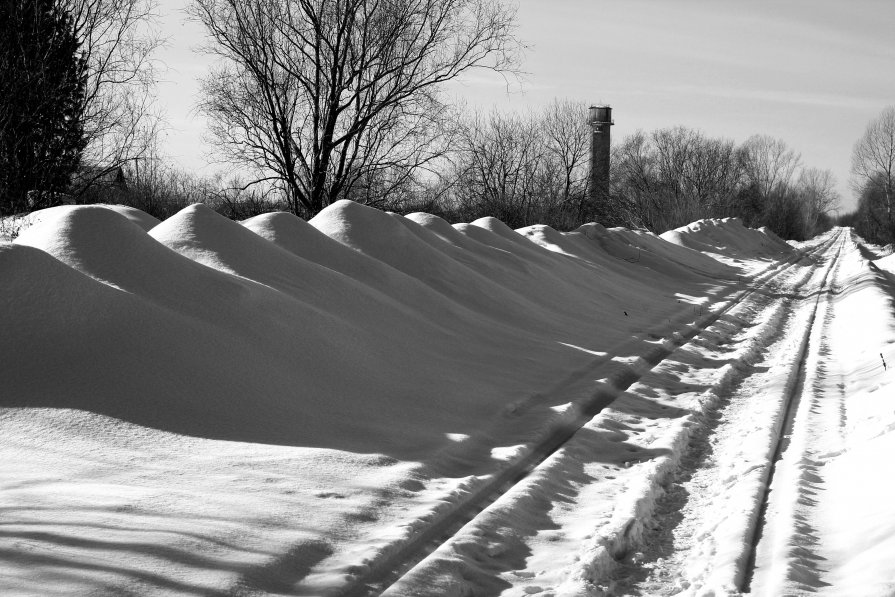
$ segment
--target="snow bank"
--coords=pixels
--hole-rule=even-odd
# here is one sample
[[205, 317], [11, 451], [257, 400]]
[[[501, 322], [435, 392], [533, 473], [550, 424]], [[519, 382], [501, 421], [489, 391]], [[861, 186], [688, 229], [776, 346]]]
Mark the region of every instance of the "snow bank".
[[[144, 230], [146, 232], [161, 222], [156, 218], [138, 209], [120, 205], [99, 204], [94, 207], [110, 210], [123, 216]], [[71, 205], [61, 205], [36, 211], [26, 216], [27, 224], [20, 232], [24, 232], [27, 228], [45, 221], [52, 220], [57, 218], [72, 210], [76, 210], [83, 206]]]
[[537, 244], [549, 249], [578, 257], [583, 260], [604, 260], [608, 256], [614, 257], [614, 261], [623, 260], [633, 267], [646, 268], [660, 274], [678, 279], [698, 277], [704, 275], [723, 277], [732, 275], [732, 271], [716, 260], [693, 249], [669, 243], [650, 232], [634, 231], [622, 228], [606, 229], [597, 223], [589, 223], [572, 232], [562, 233], [541, 224], [524, 228], [518, 231]]
[[[611, 356], [634, 361], [695, 316], [695, 308], [728, 292], [720, 281], [740, 271], [688, 247], [672, 245], [653, 235], [589, 226], [568, 234], [538, 226], [516, 232], [491, 217], [455, 227], [427, 213], [402, 217], [344, 201], [331, 205], [308, 223], [282, 212], [235, 223], [198, 204], [161, 223], [130, 208], [77, 206], [45, 210], [14, 244], [0, 244], [0, 354], [5, 355], [0, 420], [0, 478], [29, 480], [10, 494], [17, 505], [4, 521], [44, 534], [15, 530], [31, 557], [0, 562], [14, 592], [38, 594], [52, 577], [61, 594], [134, 586], [142, 594], [188, 585], [194, 592], [252, 589], [289, 593], [305, 577], [304, 593], [323, 593], [350, 581], [353, 564], [387, 552], [389, 543], [429, 517], [439, 516], [524, 451], [573, 404], [590, 398], [593, 368]], [[103, 570], [86, 566], [92, 548], [84, 528], [103, 528], [123, 542], [147, 545], [139, 555], [125, 549], [102, 551]], [[64, 544], [75, 562], [66, 581], [54, 576], [53, 555]], [[194, 549], [214, 552], [215, 564], [188, 556]], [[193, 538], [178, 535], [170, 520], [182, 519]], [[34, 520], [33, 512], [50, 503], [54, 517]], [[247, 537], [250, 554], [232, 537]], [[95, 510], [84, 509], [90, 501], [105, 505]], [[282, 577], [275, 586], [257, 580]]]
[[[481, 329], [482, 318], [471, 323], [456, 320], [449, 330], [434, 319], [409, 310], [337, 272], [297, 257], [203, 207], [194, 205], [152, 230], [150, 236], [113, 211], [88, 206], [70, 210], [29, 230], [16, 243], [41, 249], [70, 267], [68, 276], [38, 275], [32, 282], [55, 285], [41, 296], [84, 298], [70, 301], [63, 313], [87, 326], [81, 333], [64, 319], [47, 331], [39, 313], [45, 309], [60, 317], [58, 306], [29, 307], [4, 336], [4, 346], [22, 360], [9, 377], [16, 405], [43, 404], [94, 411], [164, 430], [211, 438], [371, 451], [388, 449], [403, 457], [447, 443], [447, 432], [473, 432], [482, 419], [497, 412], [513, 394], [538, 385], [537, 378], [558, 365], [566, 349], [557, 344], [545, 345], [524, 330]], [[65, 334], [65, 356], [56, 359], [92, 382], [81, 392], [63, 390], [72, 382], [64, 376], [39, 376], [44, 346], [28, 337]], [[517, 383], [506, 384], [500, 369], [515, 369], [535, 355], [540, 358]], [[3, 293], [16, 313], [21, 298], [35, 292], [7, 284]], [[486, 365], [494, 372], [459, 380], [455, 370]], [[406, 433], [394, 434], [395, 424], [406, 425]], [[90, 290], [76, 289], [71, 279]]]
[[895, 274], [895, 254], [891, 254], [874, 260], [874, 265], [883, 270], [891, 274]]
[[757, 258], [776, 259], [793, 251], [792, 247], [767, 229], [753, 229], [745, 227], [739, 218], [726, 218], [722, 219], [703, 219], [682, 227], [660, 234], [661, 238], [671, 243], [713, 255], [718, 255], [734, 259], [753, 259]]

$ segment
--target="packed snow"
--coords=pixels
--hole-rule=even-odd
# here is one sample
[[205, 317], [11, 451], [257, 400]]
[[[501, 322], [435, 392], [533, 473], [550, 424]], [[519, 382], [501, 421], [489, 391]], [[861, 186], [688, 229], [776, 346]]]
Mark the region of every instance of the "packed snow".
[[[895, 421], [890, 367], [895, 364], [893, 309], [895, 261], [841, 229], [805, 244], [792, 244], [733, 219], [700, 221], [662, 235], [590, 224], [568, 233], [537, 225], [514, 231], [493, 217], [455, 226], [429, 214], [396, 215], [342, 200], [307, 222], [287, 213], [270, 213], [236, 223], [197, 203], [161, 223], [138, 210], [114, 206], [67, 206], [34, 212], [13, 242], [0, 243], [2, 391], [0, 395], [0, 595], [466, 595], [735, 594], [750, 587], [883, 596], [895, 591], [895, 511], [890, 506], [895, 487], [886, 477]], [[805, 447], [773, 469], [768, 461], [784, 422], [787, 398], [805, 383], [837, 397], [837, 428], [809, 422], [789, 444]], [[808, 558], [767, 574], [765, 561], [785, 563], [798, 538], [785, 521], [808, 521], [819, 537], [811, 586], [791, 574], [809, 565]], [[779, 488], [789, 474], [822, 476], [824, 496], [817, 508], [789, 513], [807, 494]], [[765, 529], [751, 566], [744, 556], [760, 523]], [[714, 490], [700, 493], [689, 485], [701, 479]], [[806, 474], [801, 453], [816, 459]], [[672, 501], [687, 493], [687, 507]], [[706, 467], [706, 449], [717, 455]]]

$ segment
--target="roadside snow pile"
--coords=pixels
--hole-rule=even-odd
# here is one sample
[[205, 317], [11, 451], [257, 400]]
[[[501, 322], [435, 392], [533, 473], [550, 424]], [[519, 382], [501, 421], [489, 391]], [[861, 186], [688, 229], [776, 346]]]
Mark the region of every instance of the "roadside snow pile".
[[611, 256], [637, 266], [664, 272], [679, 279], [702, 275], [722, 277], [727, 274], [726, 268], [715, 259], [668, 242], [650, 232], [620, 228], [607, 229], [596, 223], [588, 223], [569, 233], [560, 233], [546, 226], [538, 225], [520, 229], [519, 233], [548, 249], [573, 255], [585, 260], [602, 259]]
[[887, 272], [891, 275], [895, 275], [895, 254], [890, 254], [883, 257], [878, 258], [872, 261], [875, 266]]
[[664, 233], [659, 236], [669, 242], [709, 254], [738, 260], [759, 258], [770, 259], [777, 259], [792, 252], [793, 248], [768, 229], [753, 229], [745, 227], [739, 218], [725, 218], [721, 219], [704, 219]]
[[[23, 215], [0, 217], [0, 242], [14, 240], [19, 234], [23, 233], [29, 228], [47, 219], [52, 219], [65, 212], [80, 207], [72, 205], [62, 205], [33, 212]], [[97, 206], [114, 211], [124, 216], [143, 229], [147, 231], [159, 223], [158, 219], [135, 208], [117, 205], [103, 205]]]
[[0, 354], [4, 355], [0, 418], [0, 476], [7, 484], [0, 499], [6, 532], [0, 565], [0, 593], [47, 595], [110, 592], [327, 592], [350, 581], [353, 568], [452, 503], [534, 441], [545, 428], [591, 392], [588, 371], [614, 354], [634, 359], [693, 318], [694, 309], [729, 295], [739, 270], [692, 249], [710, 242], [700, 230], [712, 227], [712, 239], [741, 257], [778, 244], [767, 236], [727, 220], [678, 233], [676, 245], [650, 234], [590, 226], [565, 234], [540, 225], [516, 232], [491, 217], [455, 227], [429, 214], [399, 217], [343, 200], [307, 222], [285, 213], [268, 214], [237, 224], [198, 204], [161, 223], [129, 207], [69, 206], [39, 212], [14, 244], [0, 243]]

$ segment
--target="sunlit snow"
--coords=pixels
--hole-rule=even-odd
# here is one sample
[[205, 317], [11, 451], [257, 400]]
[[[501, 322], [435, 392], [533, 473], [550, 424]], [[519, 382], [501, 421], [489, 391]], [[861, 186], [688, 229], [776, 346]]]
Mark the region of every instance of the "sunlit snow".
[[[726, 521], [730, 512], [746, 512], [764, 497], [763, 466], [779, 406], [795, 367], [789, 359], [801, 345], [788, 331], [809, 320], [807, 306], [821, 291], [807, 252], [824, 239], [795, 246], [732, 219], [701, 221], [661, 235], [589, 224], [566, 234], [541, 225], [515, 231], [492, 217], [454, 226], [428, 213], [398, 216], [342, 200], [307, 222], [287, 213], [269, 213], [237, 224], [198, 204], [161, 223], [129, 207], [69, 206], [36, 212], [14, 243], [0, 243], [0, 485], [0, 595], [317, 595], [356, 591], [365, 583], [388, 594], [560, 595], [620, 594], [643, 579], [619, 576], [618, 567], [642, 566], [663, 518], [661, 498], [707, 416], [722, 403], [740, 405], [727, 433], [743, 442], [717, 447], [712, 496], [703, 507], [691, 559], [672, 573], [680, 591], [734, 594], [748, 564], [740, 560], [748, 529]], [[819, 369], [811, 383], [844, 396], [840, 435], [823, 438], [824, 498], [812, 518], [824, 558], [814, 591], [831, 595], [889, 595], [895, 586], [895, 485], [888, 472], [895, 428], [893, 291], [895, 263], [853, 243], [844, 248], [830, 302], [817, 317], [830, 319], [820, 354], [837, 362], [837, 374]], [[780, 545], [757, 551], [755, 586], [790, 587], [790, 577], [761, 576], [766, 559], [793, 548], [782, 525]], [[402, 553], [442, 521], [452, 540], [412, 558]], [[790, 266], [798, 266], [787, 286], [762, 286]], [[474, 501], [484, 512], [463, 510]]]

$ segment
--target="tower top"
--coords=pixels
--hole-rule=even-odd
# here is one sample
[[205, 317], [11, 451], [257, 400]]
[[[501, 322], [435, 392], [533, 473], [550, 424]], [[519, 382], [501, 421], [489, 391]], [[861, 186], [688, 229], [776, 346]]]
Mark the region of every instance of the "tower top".
[[589, 107], [588, 119], [589, 123], [593, 124], [612, 125], [614, 124], [611, 117], [611, 107], [607, 105], [594, 105]]

